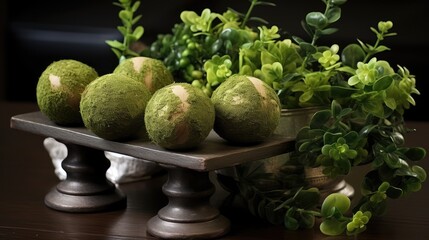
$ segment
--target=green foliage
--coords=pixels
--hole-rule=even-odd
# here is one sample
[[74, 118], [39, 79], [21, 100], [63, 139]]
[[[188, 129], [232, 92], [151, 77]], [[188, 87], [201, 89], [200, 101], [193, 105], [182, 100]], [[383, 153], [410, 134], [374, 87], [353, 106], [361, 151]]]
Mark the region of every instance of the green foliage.
[[[391, 49], [381, 43], [388, 37], [394, 36], [392, 21], [380, 21], [377, 26], [369, 28], [375, 35], [374, 44], [366, 43], [358, 39], [342, 49], [335, 43], [328, 46], [318, 46], [318, 40], [322, 37], [333, 34], [339, 30], [334, 26], [341, 18], [341, 7], [347, 0], [322, 0], [325, 11], [312, 11], [305, 16], [301, 24], [308, 37], [283, 36], [278, 27], [259, 17], [252, 16], [255, 7], [276, 6], [272, 3], [258, 0], [249, 0], [250, 4], [244, 14], [231, 8], [220, 14], [205, 8], [200, 14], [192, 11], [182, 11], [181, 21], [172, 28], [171, 33], [162, 34], [143, 52], [137, 53], [130, 50], [130, 44], [140, 38], [143, 33], [143, 27], [131, 28], [141, 16], [133, 17], [140, 3], [131, 4], [132, 0], [121, 0], [116, 4], [124, 9], [119, 14], [124, 26], [117, 27], [124, 37], [124, 42], [107, 41], [119, 59], [140, 55], [161, 59], [178, 82], [188, 82], [201, 89], [209, 96], [227, 77], [237, 73], [260, 78], [276, 91], [284, 108], [297, 108], [315, 106], [329, 107], [315, 113], [308, 125], [300, 130], [296, 137], [295, 151], [291, 153], [290, 161], [271, 166], [273, 171], [265, 171], [268, 164], [236, 166], [239, 181], [231, 180], [232, 197], [242, 198], [251, 213], [273, 224], [282, 225], [291, 230], [314, 227], [316, 218], [321, 218], [320, 231], [327, 235], [355, 235], [365, 230], [372, 217], [384, 214], [389, 199], [395, 199], [420, 190], [427, 177], [426, 170], [415, 164], [426, 157], [426, 149], [406, 146], [404, 137], [412, 131], [406, 128], [403, 117], [405, 110], [416, 104], [413, 95], [421, 94], [416, 87], [416, 80], [406, 67], [399, 66], [395, 69], [385, 60], [377, 59], [376, 55]], [[363, 195], [358, 204], [352, 208], [350, 201], [346, 196], [336, 193], [329, 195], [320, 206], [320, 192], [305, 180], [303, 168], [321, 167], [325, 175], [334, 178], [349, 174], [353, 168], [366, 163], [372, 168], [365, 174], [361, 189]]]

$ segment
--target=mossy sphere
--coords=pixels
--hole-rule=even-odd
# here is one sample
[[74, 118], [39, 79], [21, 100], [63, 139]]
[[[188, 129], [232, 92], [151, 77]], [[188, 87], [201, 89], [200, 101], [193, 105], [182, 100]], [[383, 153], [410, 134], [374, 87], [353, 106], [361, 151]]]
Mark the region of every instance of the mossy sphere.
[[97, 72], [91, 67], [81, 62], [70, 59], [64, 59], [52, 63], [44, 70], [39, 78], [36, 89], [36, 95], [37, 101], [40, 111], [48, 117], [52, 121], [60, 125], [72, 125], [83, 124], [79, 110], [79, 105], [81, 97], [81, 94], [89, 83], [98, 77]]
[[171, 73], [167, 68], [162, 61], [156, 59], [145, 57], [134, 57], [126, 59], [122, 62], [115, 68], [114, 73], [118, 73], [126, 75], [132, 78], [145, 84], [146, 86], [152, 94], [157, 90], [161, 88], [174, 82], [173, 77]]
[[147, 106], [145, 116], [145, 124], [148, 135], [154, 143], [167, 149], [180, 150], [193, 148], [198, 146], [208, 135], [213, 128], [215, 113], [214, 107], [209, 97], [201, 90], [187, 83], [174, 83], [158, 90], [151, 98]]
[[137, 134], [144, 128], [144, 119], [145, 109], [151, 95], [145, 85], [124, 75], [111, 73], [102, 76], [90, 83], [82, 94], [82, 98], [80, 104], [82, 118], [85, 126], [99, 137], [109, 140], [126, 140], [137, 137]]
[[266, 140], [274, 131], [278, 125], [280, 120], [281, 108], [280, 101], [275, 91], [265, 83], [258, 78], [241, 75], [233, 75], [220, 85], [213, 93], [211, 98], [216, 110], [216, 118], [214, 126], [214, 131], [221, 137], [230, 142], [238, 144], [251, 144], [260, 142]]

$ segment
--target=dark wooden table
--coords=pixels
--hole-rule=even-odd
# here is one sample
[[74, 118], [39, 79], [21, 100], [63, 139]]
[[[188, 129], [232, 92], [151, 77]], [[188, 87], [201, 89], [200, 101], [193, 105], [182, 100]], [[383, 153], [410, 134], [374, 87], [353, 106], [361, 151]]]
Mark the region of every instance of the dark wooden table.
[[[10, 118], [15, 115], [39, 110], [34, 103], [16, 103], [0, 102], [0, 239], [156, 239], [146, 233], [146, 222], [158, 212], [168, 201], [160, 190], [166, 179], [166, 174], [161, 174], [148, 180], [120, 185], [119, 189], [127, 195], [127, 209], [96, 213], [66, 213], [53, 210], [44, 205], [44, 196], [59, 182], [54, 173], [54, 169], [47, 152], [43, 146], [43, 137], [10, 128]], [[390, 201], [386, 215], [373, 220], [366, 232], [360, 235], [358, 239], [429, 239], [429, 187], [426, 182], [421, 191], [399, 200]], [[231, 219], [231, 231], [223, 239], [353, 239], [349, 237], [328, 237], [321, 234], [317, 227], [309, 230], [289, 231], [285, 230], [280, 226], [272, 226], [250, 215], [239, 208], [229, 209], [220, 208], [222, 214]], [[417, 132], [411, 136], [406, 144], [422, 146], [429, 150], [429, 123], [421, 122], [409, 122], [408, 127], [416, 128]], [[225, 196], [225, 192], [216, 185], [216, 192], [212, 199], [212, 204], [219, 207]], [[357, 187], [361, 179], [360, 173], [355, 172], [348, 178], [348, 182]], [[429, 162], [426, 158], [422, 165], [429, 170]]]

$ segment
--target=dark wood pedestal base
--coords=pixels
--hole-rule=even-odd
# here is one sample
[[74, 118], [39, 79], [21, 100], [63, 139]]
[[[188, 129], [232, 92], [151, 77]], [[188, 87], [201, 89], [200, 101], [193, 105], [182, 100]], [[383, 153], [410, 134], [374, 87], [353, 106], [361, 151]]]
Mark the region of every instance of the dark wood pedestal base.
[[166, 239], [206, 239], [219, 237], [226, 234], [230, 228], [230, 221], [220, 214], [218, 210], [210, 205], [210, 198], [215, 191], [214, 186], [210, 181], [208, 172], [200, 172], [184, 168], [172, 166], [165, 166], [168, 170], [168, 180], [163, 187], [164, 194], [169, 198], [169, 204], [159, 211], [157, 216], [153, 217], [148, 223], [148, 232], [152, 235]]
[[68, 153], [67, 157], [63, 160], [62, 165], [67, 174], [67, 178], [51, 190], [45, 197], [45, 204], [49, 207], [56, 210], [67, 212], [94, 212], [117, 209], [126, 207], [126, 197], [110, 182], [106, 178], [106, 172], [110, 165], [109, 160], [104, 155], [104, 151], [99, 150], [75, 144], [64, 143], [67, 147]]

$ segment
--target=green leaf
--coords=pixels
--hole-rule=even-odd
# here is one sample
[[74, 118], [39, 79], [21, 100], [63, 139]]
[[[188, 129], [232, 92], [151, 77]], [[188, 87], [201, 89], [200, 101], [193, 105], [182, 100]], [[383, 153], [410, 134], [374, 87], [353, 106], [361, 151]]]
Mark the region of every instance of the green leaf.
[[357, 67], [357, 63], [360, 62], [361, 62], [365, 59], [365, 55], [366, 55], [362, 47], [357, 44], [348, 44], [343, 50], [341, 54], [341, 58], [344, 65], [349, 66], [355, 68]]
[[268, 21], [260, 17], [257, 17], [253, 16], [249, 18], [249, 21], [259, 22], [260, 23], [265, 24], [265, 25], [269, 23]]
[[119, 13], [119, 18], [124, 21], [127, 22], [131, 21], [132, 20], [132, 16], [133, 16], [132, 12], [125, 10], [121, 10]]
[[335, 219], [326, 219], [328, 220], [324, 220], [320, 225], [320, 230], [323, 234], [331, 236], [336, 236], [341, 234], [345, 231], [347, 223], [346, 222], [342, 222]]
[[330, 35], [338, 31], [338, 29], [336, 28], [327, 28], [320, 31], [321, 36], [322, 35]]
[[129, 33], [130, 34], [126, 34], [126, 38], [128, 41], [129, 42], [135, 42], [137, 40], [133, 34]]
[[329, 195], [328, 195], [323, 202], [321, 208], [321, 214], [325, 217], [330, 217], [334, 213], [333, 209], [337, 209], [340, 213], [344, 213], [343, 214], [349, 210], [351, 203], [350, 199], [345, 195], [341, 193], [333, 193]]
[[333, 117], [336, 117], [341, 113], [342, 109], [341, 105], [336, 101], [334, 101], [336, 100], [332, 101], [331, 108], [331, 110]]
[[284, 221], [284, 225], [286, 229], [293, 230], [297, 230], [299, 228], [299, 224], [297, 220], [295, 218], [285, 215]]
[[347, 98], [351, 96], [354, 93], [358, 91], [356, 88], [345, 87], [339, 86], [331, 86], [331, 95], [337, 98]]
[[347, 2], [347, 0], [329, 0], [331, 3], [337, 6], [343, 5], [343, 4]]
[[342, 118], [348, 115], [349, 114], [350, 114], [354, 111], [350, 108], [344, 108], [346, 109], [342, 109], [341, 111], [337, 116], [338, 118]]
[[119, 50], [115, 48], [110, 49], [112, 50], [117, 57], [118, 59], [122, 56], [122, 52]]
[[265, 206], [266, 210], [265, 212], [266, 214], [266, 218], [271, 224], [275, 225], [279, 225], [283, 222], [285, 211], [282, 209], [280, 209], [276, 211], [276, 206], [274, 202], [270, 202]]
[[380, 192], [384, 192], [387, 191], [390, 186], [390, 183], [388, 182], [384, 182], [378, 187], [378, 191]]
[[401, 188], [393, 187], [395, 186], [391, 186], [387, 189], [386, 194], [389, 198], [396, 199], [402, 196], [403, 194], [403, 192]]
[[426, 173], [425, 169], [421, 168], [423, 167], [417, 166], [412, 166], [412, 171], [416, 174], [418, 179], [422, 182], [424, 182], [425, 181], [427, 177], [427, 173]]
[[311, 148], [313, 144], [312, 142], [305, 142], [301, 144], [298, 149], [299, 152], [307, 152], [307, 150]]
[[300, 97], [299, 100], [300, 103], [304, 103], [310, 101], [314, 94], [315, 93], [311, 90], [308, 90], [304, 92], [303, 93]]
[[386, 98], [384, 101], [384, 102], [388, 108], [393, 109], [391, 110], [395, 110], [397, 106], [396, 101], [394, 98]]
[[346, 133], [343, 138], [345, 139], [348, 144], [357, 142], [359, 138], [359, 134], [357, 132], [353, 131], [350, 131]]
[[340, 138], [342, 135], [342, 133], [338, 132], [333, 133], [329, 132], [326, 132], [323, 137], [324, 142], [325, 146], [328, 144], [332, 144], [337, 142], [338, 138]]
[[390, 76], [384, 76], [383, 78], [377, 79], [373, 85], [373, 90], [376, 91], [381, 91], [386, 89], [392, 84], [393, 80], [394, 79]]
[[358, 38], [357, 40], [361, 46], [365, 53], [366, 52], [370, 52], [370, 50], [368, 46], [360, 40]]
[[315, 216], [313, 214], [306, 212], [300, 212], [300, 220], [299, 218], [300, 225], [301, 227], [309, 229], [313, 227], [315, 222]]
[[132, 12], [136, 12], [137, 11], [139, 7], [141, 2], [140, 1], [136, 1], [136, 3], [135, 1], [131, 9]]
[[142, 15], [137, 15], [139, 16], [134, 17], [131, 23], [133, 26], [135, 24], [141, 19]]
[[265, 219], [266, 215], [265, 207], [266, 205], [266, 201], [267, 200], [263, 199], [259, 202], [257, 209], [258, 215], [259, 216]]
[[312, 118], [309, 125], [311, 129], [315, 129], [320, 128], [325, 124], [329, 121], [328, 120], [332, 117], [331, 111], [328, 109], [324, 110], [321, 110], [315, 113]]
[[296, 36], [292, 36], [292, 39], [298, 44], [305, 43], [305, 39], [304, 41], [302, 38]]
[[294, 197], [294, 201], [297, 207], [304, 209], [309, 209], [314, 207], [319, 203], [320, 197], [321, 196], [319, 190], [316, 188], [309, 188], [311, 189], [302, 190], [296, 195]]
[[141, 38], [144, 32], [144, 30], [142, 26], [139, 26], [134, 30], [133, 35], [135, 38], [137, 40]]
[[364, 137], [368, 136], [368, 134], [370, 134], [376, 127], [377, 129], [377, 125], [372, 125], [372, 124], [370, 125], [366, 125], [360, 130], [359, 135], [363, 136]]
[[378, 53], [389, 50], [391, 49], [385, 46], [381, 45], [372, 50], [375, 51], [377, 53]]
[[306, 55], [310, 55], [315, 53], [317, 52], [317, 48], [309, 43], [303, 42], [302, 41], [299, 45], [299, 46], [303, 51], [304, 49], [304, 51]]
[[255, 193], [253, 193], [253, 194], [249, 199], [248, 197], [247, 205], [248, 203], [248, 208], [252, 215], [257, 216], [258, 216], [258, 209], [259, 203], [261, 200], [259, 196]]
[[401, 167], [401, 163], [399, 157], [397, 155], [393, 154], [389, 154], [391, 153], [387, 154], [386, 154], [384, 158], [385, 158], [384, 160], [389, 167], [392, 168], [397, 168]]
[[125, 50], [125, 46], [123, 45], [124, 44], [116, 40], [106, 40], [106, 43], [110, 46], [114, 48], [118, 49], [122, 51]]
[[323, 29], [328, 23], [328, 19], [323, 13], [319, 12], [311, 12], [307, 14], [305, 19], [307, 24], [314, 27], [319, 29]]
[[424, 148], [418, 147], [413, 148], [407, 149], [409, 150], [405, 152], [405, 155], [409, 160], [414, 161], [418, 161], [423, 159], [426, 155], [426, 150]]
[[341, 8], [337, 7], [332, 7], [334, 8], [330, 8], [326, 13], [326, 17], [328, 18], [328, 22], [331, 23], [333, 23], [339, 20], [341, 16]]
[[127, 29], [123, 26], [118, 26], [117, 29], [124, 37], [127, 33]]
[[271, 2], [261, 1], [257, 1], [253, 4], [256, 6], [257, 5], [272, 6], [274, 6], [272, 7], [276, 6], [276, 4]]

